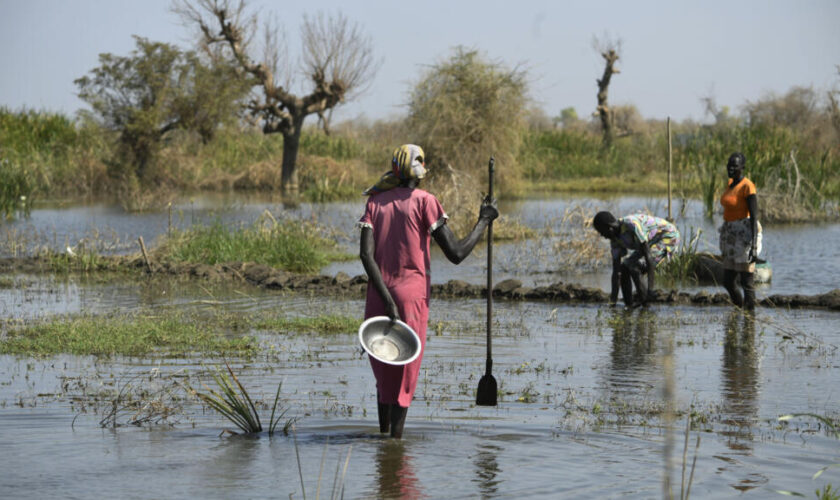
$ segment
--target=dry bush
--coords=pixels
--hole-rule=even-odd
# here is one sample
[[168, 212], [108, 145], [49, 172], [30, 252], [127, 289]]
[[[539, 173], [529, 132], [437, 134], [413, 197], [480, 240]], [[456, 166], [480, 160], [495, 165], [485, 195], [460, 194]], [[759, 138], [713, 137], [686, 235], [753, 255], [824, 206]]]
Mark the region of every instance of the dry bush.
[[629, 135], [641, 132], [645, 124], [644, 120], [635, 105], [630, 104], [628, 105], [621, 105], [613, 106], [611, 110], [613, 123], [617, 137]]
[[806, 144], [803, 148], [827, 149], [836, 148], [840, 141], [840, 130], [833, 125], [833, 112], [835, 104], [832, 100], [832, 95], [830, 91], [824, 95], [810, 87], [803, 87], [795, 86], [782, 96], [770, 92], [757, 101], [748, 101], [743, 107], [743, 112], [750, 126], [780, 127], [798, 131], [799, 135]]
[[[430, 173], [425, 186], [440, 198], [459, 227], [461, 215], [478, 208], [482, 195], [487, 189], [487, 163], [492, 154], [496, 160], [496, 194], [513, 191], [522, 174], [516, 160], [525, 126], [525, 117], [528, 103], [525, 71], [518, 68], [510, 69], [498, 62], [487, 60], [476, 51], [458, 47], [450, 58], [429, 67], [410, 93], [407, 141], [423, 146], [429, 162]], [[475, 221], [468, 219], [468, 225]]]
[[550, 117], [539, 107], [530, 107], [527, 111], [525, 119], [529, 130], [549, 130], [555, 128], [554, 120]]
[[553, 246], [558, 262], [562, 263], [564, 269], [594, 269], [609, 263], [609, 244], [592, 228], [592, 222], [594, 215], [594, 210], [578, 205], [566, 209], [553, 231], [552, 235], [555, 239]]
[[767, 182], [758, 195], [760, 219], [765, 222], [779, 222], [790, 223], [832, 219], [838, 217], [838, 205], [826, 199], [800, 172], [794, 152], [792, 150], [785, 161], [771, 172], [767, 179], [773, 179]]
[[749, 101], [743, 106], [743, 110], [751, 125], [757, 125], [761, 124], [774, 126], [778, 125], [800, 127], [807, 126], [813, 122], [818, 114], [818, 96], [812, 87], [792, 87], [784, 96], [778, 96], [772, 92], [755, 101]]

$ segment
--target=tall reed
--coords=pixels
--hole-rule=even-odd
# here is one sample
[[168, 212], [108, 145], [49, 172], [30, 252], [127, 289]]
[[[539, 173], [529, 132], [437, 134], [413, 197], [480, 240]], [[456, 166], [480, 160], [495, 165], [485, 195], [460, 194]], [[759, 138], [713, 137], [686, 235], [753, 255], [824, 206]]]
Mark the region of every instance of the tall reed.
[[[702, 127], [686, 133], [676, 154], [684, 182], [680, 189], [686, 194], [699, 189], [706, 213], [711, 216], [718, 207], [717, 196], [725, 188], [727, 180], [725, 164], [729, 155], [737, 150], [743, 152], [747, 160], [745, 175], [757, 185], [761, 212], [774, 220], [818, 219], [827, 217], [825, 208], [835, 206], [840, 198], [840, 149], [810, 145], [808, 137], [791, 127], [763, 125], [745, 125], [730, 124]], [[790, 216], [776, 211], [783, 206]]]
[[[6, 108], [0, 108], [0, 159], [6, 159], [26, 174], [33, 194], [38, 194], [41, 198], [65, 195], [90, 194], [101, 189], [106, 185], [107, 169], [106, 164], [111, 158], [108, 133], [94, 122], [83, 120], [75, 123], [64, 114], [30, 110], [14, 112]], [[6, 183], [6, 176], [0, 173], [0, 182]]]
[[28, 215], [33, 201], [33, 194], [35, 187], [31, 173], [19, 165], [5, 158], [0, 158], [0, 222], [4, 219], [13, 219], [19, 214]]

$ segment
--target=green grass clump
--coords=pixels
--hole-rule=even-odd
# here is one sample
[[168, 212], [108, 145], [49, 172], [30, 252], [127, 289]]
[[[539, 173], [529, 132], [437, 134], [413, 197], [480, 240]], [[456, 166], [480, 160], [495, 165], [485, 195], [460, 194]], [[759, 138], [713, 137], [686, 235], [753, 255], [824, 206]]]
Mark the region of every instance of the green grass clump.
[[62, 353], [81, 355], [114, 356], [183, 356], [199, 352], [204, 356], [219, 356], [231, 352], [250, 353], [258, 347], [256, 341], [250, 337], [227, 338], [221, 329], [202, 326], [195, 320], [179, 316], [97, 316], [61, 317], [9, 330], [5, 339], [0, 342], [0, 353], [7, 354], [44, 356]]
[[296, 220], [275, 220], [268, 216], [249, 226], [228, 227], [219, 220], [209, 226], [194, 227], [188, 230], [174, 232], [157, 252], [180, 262], [201, 263], [212, 265], [228, 262], [255, 262], [291, 272], [309, 273], [317, 271], [331, 261], [346, 259], [350, 257], [337, 251], [335, 241], [322, 236], [322, 229], [314, 223]]
[[259, 329], [276, 331], [284, 333], [289, 332], [331, 334], [339, 334], [357, 331], [361, 322], [358, 318], [336, 315], [326, 315], [314, 317], [297, 317], [293, 318], [285, 317], [276, 317], [262, 318], [255, 323], [254, 327]]
[[[229, 365], [226, 363], [227, 373], [216, 370], [213, 376], [219, 391], [210, 389], [205, 394], [191, 388], [193, 394], [233, 423], [244, 433], [249, 434], [262, 432], [263, 428], [257, 407], [247, 391]], [[277, 410], [280, 398], [281, 382], [277, 389], [270, 417], [268, 431], [269, 436], [274, 434], [277, 426], [282, 420], [288, 408], [282, 409], [278, 415]], [[287, 436], [296, 419], [286, 419], [282, 431]]]
[[680, 247], [672, 257], [663, 261], [657, 266], [655, 271], [657, 276], [665, 279], [671, 283], [683, 283], [691, 281], [696, 281], [695, 271], [699, 258], [698, 248], [700, 240], [701, 230], [693, 228], [689, 231], [691, 235], [687, 240], [684, 235]]
[[49, 270], [55, 273], [61, 273], [66, 274], [72, 272], [76, 272], [87, 273], [101, 270], [107, 266], [106, 261], [96, 248], [80, 245], [73, 249], [69, 249], [74, 253], [64, 252], [50, 252], [40, 255], [46, 263]]

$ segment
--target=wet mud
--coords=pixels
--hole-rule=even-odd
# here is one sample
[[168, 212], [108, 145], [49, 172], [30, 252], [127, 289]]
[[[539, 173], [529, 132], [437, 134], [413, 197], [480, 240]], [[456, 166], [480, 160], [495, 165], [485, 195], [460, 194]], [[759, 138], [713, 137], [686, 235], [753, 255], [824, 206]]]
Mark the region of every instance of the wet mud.
[[[212, 265], [166, 261], [154, 262], [137, 255], [103, 257], [86, 273], [128, 273], [138, 275], [163, 275], [214, 282], [237, 281], [268, 289], [313, 294], [324, 296], [365, 297], [368, 278], [364, 275], [351, 276], [341, 271], [333, 276], [298, 274], [251, 262], [233, 262]], [[526, 287], [517, 279], [506, 279], [493, 287], [493, 297], [513, 301], [540, 301], [556, 303], [607, 303], [610, 296], [602, 289], [559, 281], [546, 286]], [[762, 308], [810, 308], [840, 311], [840, 287], [825, 293], [812, 295], [796, 294], [773, 294], [757, 301]], [[712, 292], [704, 290], [694, 293], [658, 289], [653, 291], [650, 303], [668, 305], [721, 305], [731, 303], [728, 296], [724, 291]], [[477, 298], [486, 296], [486, 287], [459, 280], [451, 280], [443, 284], [432, 284], [431, 291], [433, 297], [448, 298]], [[47, 257], [31, 257], [20, 259], [0, 259], [0, 272], [55, 273]]]

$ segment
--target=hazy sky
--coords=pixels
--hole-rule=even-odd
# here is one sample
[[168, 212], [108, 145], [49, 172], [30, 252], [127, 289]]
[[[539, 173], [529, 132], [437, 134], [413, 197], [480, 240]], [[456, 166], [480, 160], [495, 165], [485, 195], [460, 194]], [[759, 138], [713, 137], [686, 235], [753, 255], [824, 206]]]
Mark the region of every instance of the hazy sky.
[[[614, 76], [609, 90], [612, 104], [635, 104], [646, 118], [704, 119], [700, 98], [712, 94], [720, 104], [736, 108], [769, 92], [783, 93], [795, 85], [811, 85], [820, 90], [840, 85], [836, 64], [840, 64], [840, 0], [719, 1], [602, 1], [598, 2], [457, 0], [422, 2], [313, 0], [290, 2], [260, 0], [252, 3], [266, 13], [273, 12], [288, 33], [291, 56], [298, 57], [299, 27], [304, 14], [342, 12], [369, 34], [382, 65], [368, 93], [338, 109], [333, 119], [341, 120], [364, 116], [373, 119], [403, 114], [407, 91], [428, 65], [446, 59], [457, 45], [478, 49], [490, 58], [512, 66], [519, 64], [528, 70], [532, 98], [550, 117], [573, 105], [581, 117], [592, 113], [596, 106], [596, 81], [603, 69], [603, 59], [591, 48], [592, 36], [607, 34], [624, 42], [618, 75]], [[98, 54], [105, 52], [126, 56], [135, 47], [131, 34], [190, 47], [189, 32], [169, 10], [169, 0], [0, 0], [0, 105], [16, 109], [23, 107], [72, 113], [85, 105], [77, 97], [73, 82], [98, 64]]]

